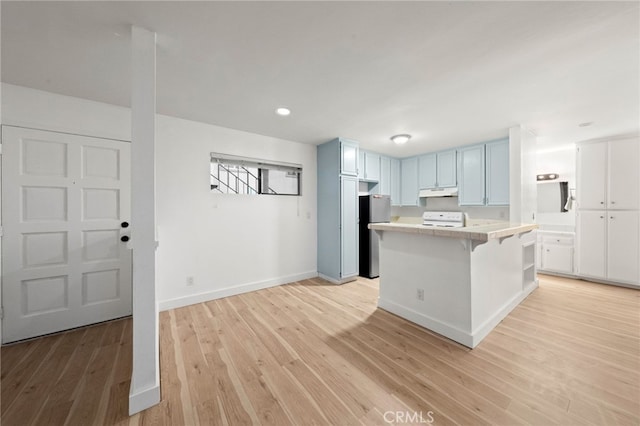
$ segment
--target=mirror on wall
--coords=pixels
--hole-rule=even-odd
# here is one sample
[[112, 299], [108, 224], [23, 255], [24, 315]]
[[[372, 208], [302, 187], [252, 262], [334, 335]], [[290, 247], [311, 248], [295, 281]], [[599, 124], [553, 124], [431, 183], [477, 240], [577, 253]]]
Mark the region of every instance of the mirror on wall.
[[569, 193], [568, 182], [564, 181], [560, 182], [538, 182], [537, 189], [537, 193], [538, 213], [565, 213], [569, 211], [566, 209]]

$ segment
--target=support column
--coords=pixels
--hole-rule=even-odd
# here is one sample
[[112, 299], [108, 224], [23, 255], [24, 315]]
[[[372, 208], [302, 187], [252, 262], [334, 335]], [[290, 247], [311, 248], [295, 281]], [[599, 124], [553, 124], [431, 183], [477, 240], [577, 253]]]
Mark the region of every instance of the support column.
[[155, 236], [156, 223], [155, 218], [155, 116], [156, 94], [156, 34], [147, 30], [132, 26], [132, 73], [131, 106], [132, 115], [131, 174], [131, 220], [132, 224], [131, 241], [133, 264], [133, 364], [129, 400], [129, 415], [134, 414], [159, 403], [160, 399], [158, 309], [156, 301], [155, 270], [155, 252], [157, 244]]
[[510, 181], [510, 222], [517, 223], [536, 223], [537, 217], [536, 144], [536, 136], [532, 131], [520, 126], [509, 128]]

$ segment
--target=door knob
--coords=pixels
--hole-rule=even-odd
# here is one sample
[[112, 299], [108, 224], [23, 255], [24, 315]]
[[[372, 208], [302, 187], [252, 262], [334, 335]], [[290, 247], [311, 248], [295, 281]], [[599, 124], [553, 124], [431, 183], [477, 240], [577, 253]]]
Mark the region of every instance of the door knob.
[[119, 239], [123, 242], [125, 242], [129, 241], [130, 237], [126, 235], [123, 236]]
[[129, 225], [129, 223], [125, 221], [121, 223], [121, 227], [123, 228], [127, 228]]

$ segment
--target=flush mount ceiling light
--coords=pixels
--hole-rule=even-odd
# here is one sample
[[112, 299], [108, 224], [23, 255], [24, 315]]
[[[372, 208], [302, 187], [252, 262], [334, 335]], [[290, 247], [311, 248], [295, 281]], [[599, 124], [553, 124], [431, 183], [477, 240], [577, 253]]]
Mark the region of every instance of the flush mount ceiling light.
[[278, 107], [275, 112], [279, 115], [282, 116], [286, 116], [290, 115], [291, 112], [290, 109], [289, 109], [285, 107]]
[[390, 138], [393, 142], [399, 145], [404, 144], [410, 140], [411, 139], [411, 135], [407, 134], [397, 134], [399, 135], [395, 135]]

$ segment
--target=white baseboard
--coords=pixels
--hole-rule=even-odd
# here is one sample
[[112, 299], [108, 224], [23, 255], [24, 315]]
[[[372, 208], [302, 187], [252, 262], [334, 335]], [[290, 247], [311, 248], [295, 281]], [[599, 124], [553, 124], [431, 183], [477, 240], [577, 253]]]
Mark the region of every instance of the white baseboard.
[[130, 416], [156, 405], [160, 402], [160, 384], [153, 385], [155, 386], [138, 391], [130, 391], [129, 400], [129, 414]]
[[234, 286], [176, 298], [160, 301], [158, 304], [160, 311], [168, 310], [199, 303], [249, 292], [307, 279], [318, 277], [318, 271], [310, 271], [304, 273], [281, 277], [268, 280]]
[[622, 282], [618, 281], [618, 282], [607, 280], [599, 278], [586, 276], [581, 276], [580, 275], [573, 277], [576, 279], [602, 284], [610, 285], [629, 288], [636, 289], [640, 288], [640, 284], [629, 282]]
[[437, 333], [470, 348], [474, 348], [519, 304], [539, 285], [536, 281], [527, 286], [524, 290], [503, 306], [499, 311], [486, 321], [473, 332], [466, 331], [406, 307], [390, 301], [379, 299], [378, 306], [383, 309], [399, 316]]
[[536, 280], [528, 285], [522, 291], [509, 301], [497, 312], [482, 324], [476, 328], [476, 330], [471, 334], [472, 344], [472, 348], [478, 345], [502, 320], [517, 306], [534, 290], [538, 287], [538, 281]]
[[337, 285], [343, 284], [347, 282], [355, 281], [357, 278], [357, 276], [352, 276], [344, 278], [341, 280], [337, 280], [318, 272], [317, 276], [321, 278], [334, 284], [339, 284]]
[[473, 338], [471, 334], [454, 326], [438, 320], [396, 303], [379, 299], [378, 306], [383, 309], [446, 337], [464, 345], [468, 347], [473, 347]]

